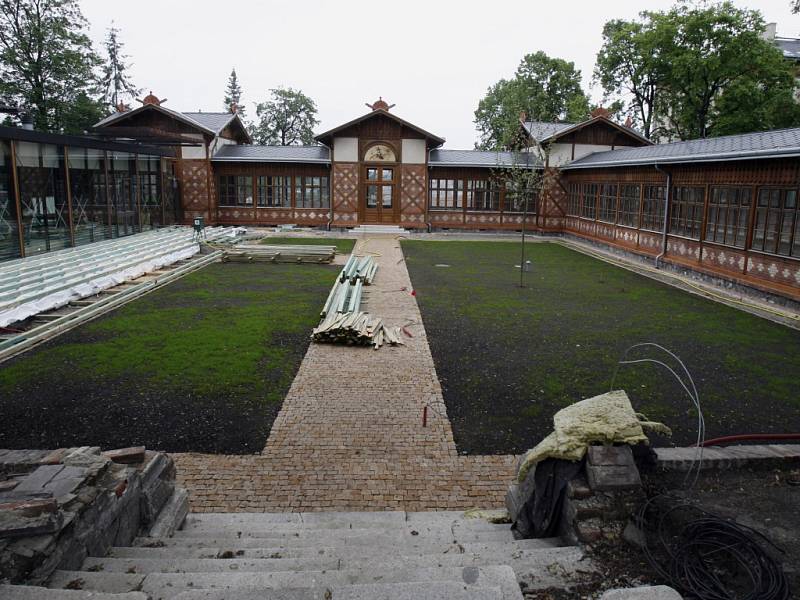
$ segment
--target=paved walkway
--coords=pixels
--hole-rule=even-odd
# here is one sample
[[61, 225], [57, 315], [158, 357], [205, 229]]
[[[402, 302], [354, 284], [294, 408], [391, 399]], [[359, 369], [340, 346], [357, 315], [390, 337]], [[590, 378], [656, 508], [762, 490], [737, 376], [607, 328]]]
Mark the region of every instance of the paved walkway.
[[[505, 491], [512, 478], [515, 456], [458, 456], [418, 306], [398, 241], [390, 236], [358, 241], [354, 253], [373, 253], [380, 265], [374, 284], [366, 289], [364, 308], [390, 325], [405, 326], [414, 337], [404, 337], [406, 346], [373, 349], [312, 343], [275, 421], [264, 452], [259, 456], [216, 456], [189, 454], [175, 454], [180, 479], [190, 488], [193, 511], [280, 510], [410, 510], [486, 508], [502, 506]], [[427, 427], [422, 426], [423, 406], [429, 406]]]

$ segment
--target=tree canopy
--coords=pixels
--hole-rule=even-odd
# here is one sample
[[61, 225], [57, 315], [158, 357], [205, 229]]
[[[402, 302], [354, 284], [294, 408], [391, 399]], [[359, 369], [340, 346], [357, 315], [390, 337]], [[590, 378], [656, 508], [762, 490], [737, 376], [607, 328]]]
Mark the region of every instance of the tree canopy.
[[800, 121], [800, 111], [794, 100], [795, 82], [791, 67], [774, 44], [763, 38], [764, 22], [758, 11], [740, 9], [728, 1], [715, 4], [681, 2], [667, 12], [643, 12], [639, 21], [609, 21], [604, 28], [604, 43], [598, 55], [595, 73], [607, 96], [627, 98], [630, 112], [645, 135], [671, 139], [690, 139], [732, 134], [797, 125]]
[[231, 108], [235, 103], [236, 107], [236, 112], [243, 120], [245, 117], [245, 108], [242, 103], [241, 99], [242, 95], [242, 91], [235, 68], [233, 68], [229, 76], [225, 91], [223, 102], [225, 106], [225, 110], [231, 110]]
[[559, 58], [552, 58], [540, 51], [523, 57], [512, 80], [502, 79], [489, 88], [486, 95], [479, 103], [475, 115], [475, 123], [480, 135], [478, 147], [484, 149], [508, 148], [514, 145], [518, 137], [520, 116], [523, 112], [528, 120], [551, 121], [580, 121], [586, 118], [589, 112], [589, 100], [581, 86], [581, 74], [574, 64]]
[[314, 101], [299, 90], [295, 90], [291, 88], [275, 88], [270, 90], [270, 100], [257, 104], [256, 111], [258, 120], [251, 128], [250, 132], [255, 142], [259, 144], [288, 146], [289, 145], [314, 145], [314, 129], [319, 123], [316, 117], [317, 109]]
[[119, 29], [112, 24], [108, 30], [105, 43], [106, 55], [106, 60], [102, 70], [101, 84], [103, 89], [103, 101], [111, 110], [115, 110], [120, 103], [124, 104], [126, 98], [133, 99], [142, 91], [134, 85], [127, 72], [131, 66], [125, 62], [129, 58], [123, 51], [124, 45], [119, 38]]
[[81, 131], [94, 123], [82, 119], [93, 119], [102, 109], [96, 99], [99, 94], [98, 83], [95, 71], [102, 61], [94, 52], [85, 30], [87, 23], [80, 10], [77, 0], [0, 0], [0, 97], [31, 113], [36, 128], [45, 131]]

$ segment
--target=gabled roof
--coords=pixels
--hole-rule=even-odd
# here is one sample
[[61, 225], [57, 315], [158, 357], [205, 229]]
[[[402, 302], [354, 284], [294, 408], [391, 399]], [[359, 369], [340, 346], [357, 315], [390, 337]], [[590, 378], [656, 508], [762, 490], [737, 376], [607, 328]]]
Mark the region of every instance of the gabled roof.
[[785, 129], [661, 144], [644, 147], [622, 149], [593, 153], [561, 167], [564, 170], [602, 167], [718, 161], [774, 158], [800, 156], [800, 128]]
[[[515, 157], [513, 153], [509, 152], [464, 150], [436, 149], [438, 150], [431, 150], [428, 165], [433, 166], [476, 167], [482, 168], [503, 167], [541, 167], [541, 162], [535, 155], [528, 153], [519, 154]], [[527, 160], [531, 161], [529, 165], [525, 164]]]
[[534, 121], [532, 122], [521, 122], [522, 126], [532, 139], [540, 144], [556, 142], [559, 138], [597, 124], [605, 124], [617, 129], [624, 134], [629, 136], [644, 144], [649, 145], [653, 143], [640, 133], [632, 128], [621, 125], [604, 116], [597, 116], [578, 123], [551, 123]]
[[337, 133], [362, 122], [378, 116], [384, 116], [410, 129], [432, 141], [435, 146], [440, 146], [445, 143], [444, 139], [439, 137], [400, 118], [384, 109], [378, 108], [346, 123], [337, 127], [317, 135], [314, 139], [323, 143]]
[[784, 57], [784, 58], [795, 61], [800, 61], [800, 39], [792, 38], [776, 37], [772, 40], [782, 52]]
[[96, 129], [118, 124], [134, 116], [149, 110], [154, 110], [163, 114], [208, 135], [217, 136], [232, 122], [236, 121], [249, 141], [250, 137], [237, 114], [217, 112], [204, 113], [200, 112], [191, 112], [183, 113], [155, 104], [145, 104], [135, 109], [123, 112], [117, 112], [103, 119], [94, 125], [92, 129]]
[[254, 145], [225, 145], [220, 148], [211, 159], [212, 162], [269, 162], [286, 163], [284, 162], [330, 164], [330, 150], [324, 146], [276, 146]]

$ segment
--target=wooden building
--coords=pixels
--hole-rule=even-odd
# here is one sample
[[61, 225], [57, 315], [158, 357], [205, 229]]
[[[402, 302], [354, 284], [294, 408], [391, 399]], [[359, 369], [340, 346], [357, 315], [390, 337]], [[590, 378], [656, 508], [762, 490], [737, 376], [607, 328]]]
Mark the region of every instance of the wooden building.
[[[368, 113], [316, 136], [317, 146], [255, 146], [236, 113], [182, 113], [168, 108], [151, 93], [137, 109], [114, 114], [96, 125], [93, 135], [162, 149], [152, 167], [139, 160], [129, 168], [162, 173], [154, 179], [164, 186], [164, 173], [173, 174], [179, 186], [163, 206], [178, 203], [177, 219], [187, 223], [202, 215], [208, 224], [272, 226], [294, 224], [325, 228], [350, 228], [363, 224], [394, 224], [413, 230], [519, 230], [524, 223], [523, 198], [509, 192], [504, 175], [511, 169], [532, 169], [542, 171], [544, 184], [538, 194], [528, 196], [527, 230], [570, 235], [800, 301], [800, 227], [797, 198], [800, 185], [800, 128], [656, 145], [629, 127], [619, 125], [600, 112], [579, 124], [520, 121], [520, 135], [529, 151], [517, 153], [446, 149], [442, 138], [398, 117], [382, 98], [370, 105]], [[172, 220], [141, 215], [149, 189], [137, 184], [126, 195], [124, 183], [117, 193], [113, 184], [108, 193], [137, 202], [137, 211], [100, 208], [102, 219], [86, 218], [107, 228], [88, 228], [103, 238], [112, 230], [126, 231]], [[2, 164], [27, 164], [24, 157], [13, 158], [8, 141], [0, 167], [0, 220], [13, 224], [8, 235], [19, 241], [19, 226], [7, 217], [26, 207], [2, 203], [13, 183]], [[66, 245], [85, 236], [78, 224], [59, 233]], [[106, 152], [101, 158], [109, 160], [109, 183], [116, 177], [117, 162]], [[21, 180], [29, 176], [20, 168], [13, 174]], [[138, 215], [128, 224], [125, 215]]]

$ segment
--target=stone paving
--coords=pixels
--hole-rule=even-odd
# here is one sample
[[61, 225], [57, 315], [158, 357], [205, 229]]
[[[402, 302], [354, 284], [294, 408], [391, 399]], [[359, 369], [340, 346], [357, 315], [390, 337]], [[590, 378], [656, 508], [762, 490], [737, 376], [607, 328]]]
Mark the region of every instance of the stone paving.
[[[405, 346], [374, 349], [312, 343], [275, 421], [264, 452], [254, 456], [174, 455], [180, 481], [191, 490], [192, 511], [331, 510], [417, 510], [494, 508], [502, 506], [505, 492], [514, 474], [515, 456], [458, 456], [422, 321], [398, 239], [386, 235], [360, 240], [353, 252], [374, 254], [380, 266], [374, 284], [365, 289], [365, 309], [382, 318], [388, 326], [404, 326], [414, 337], [404, 337]], [[428, 405], [427, 427], [422, 426], [423, 408]]]

